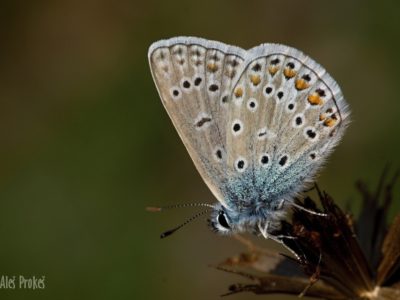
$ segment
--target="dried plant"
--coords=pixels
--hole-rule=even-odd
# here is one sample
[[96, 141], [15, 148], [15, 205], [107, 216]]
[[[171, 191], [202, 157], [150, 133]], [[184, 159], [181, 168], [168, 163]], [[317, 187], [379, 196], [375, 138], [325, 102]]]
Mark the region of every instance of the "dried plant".
[[[252, 292], [258, 294], [267, 294], [278, 293], [329, 299], [400, 299], [400, 213], [396, 216], [391, 225], [387, 227], [387, 219], [388, 211], [393, 199], [393, 187], [399, 174], [398, 172], [387, 182], [387, 169], [386, 167], [375, 192], [370, 192], [362, 181], [358, 182], [357, 187], [363, 197], [363, 205], [359, 218], [355, 221], [352, 216], [343, 212], [326, 192], [322, 192], [316, 187], [319, 200], [322, 206], [322, 212], [326, 213], [327, 217], [317, 216], [298, 209], [294, 210], [290, 222], [283, 222], [280, 231], [275, 233], [294, 237], [294, 239], [284, 239], [285, 245], [295, 253], [299, 259], [295, 259], [290, 257], [262, 249], [241, 237], [237, 238], [247, 245], [248, 252], [230, 258], [218, 265], [218, 269], [244, 276], [253, 282], [249, 284], [236, 284], [231, 286], [228, 295], [241, 292]], [[308, 195], [301, 204], [306, 208], [319, 211], [315, 202]]]

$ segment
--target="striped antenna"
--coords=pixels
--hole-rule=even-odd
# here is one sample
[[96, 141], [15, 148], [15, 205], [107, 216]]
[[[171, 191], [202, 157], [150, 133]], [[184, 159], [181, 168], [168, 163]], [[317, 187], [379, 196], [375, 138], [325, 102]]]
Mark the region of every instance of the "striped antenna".
[[204, 203], [184, 203], [182, 204], [178, 204], [165, 206], [157, 207], [146, 207], [146, 210], [150, 212], [160, 212], [164, 210], [167, 210], [177, 208], [197, 207], [206, 207], [213, 208], [214, 206], [210, 204]]
[[205, 210], [203, 211], [198, 213], [194, 215], [181, 224], [174, 228], [166, 231], [161, 234], [160, 237], [161, 239], [165, 238], [169, 236], [181, 228], [190, 223], [194, 220], [203, 215], [209, 212], [209, 210]]

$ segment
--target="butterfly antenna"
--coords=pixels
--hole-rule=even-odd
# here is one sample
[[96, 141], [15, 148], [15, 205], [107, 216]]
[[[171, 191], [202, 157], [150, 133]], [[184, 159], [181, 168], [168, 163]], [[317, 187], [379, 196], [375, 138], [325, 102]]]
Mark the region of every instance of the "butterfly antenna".
[[146, 210], [150, 212], [159, 212], [165, 210], [176, 208], [196, 207], [206, 207], [213, 208], [214, 206], [210, 204], [204, 203], [185, 203], [181, 204], [178, 204], [165, 206], [159, 207], [146, 207]]
[[181, 228], [190, 223], [194, 220], [203, 215], [209, 212], [209, 210], [205, 210], [203, 211], [198, 213], [194, 215], [181, 224], [174, 228], [166, 231], [161, 234], [160, 237], [161, 239], [169, 236]]

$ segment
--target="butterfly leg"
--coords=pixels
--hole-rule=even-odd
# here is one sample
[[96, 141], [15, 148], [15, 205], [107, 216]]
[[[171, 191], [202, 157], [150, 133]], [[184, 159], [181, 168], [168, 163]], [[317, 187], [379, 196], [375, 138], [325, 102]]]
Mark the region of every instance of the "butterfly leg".
[[296, 237], [283, 235], [272, 235], [268, 233], [268, 229], [270, 225], [270, 223], [271, 222], [267, 221], [264, 227], [262, 225], [260, 221], [258, 224], [258, 225], [260, 232], [263, 236], [264, 238], [269, 239], [275, 240], [275, 239], [280, 241], [281, 243], [281, 239], [285, 239], [283, 238], [290, 239], [296, 239]]
[[270, 226], [270, 222], [268, 220], [263, 227], [260, 221], [258, 224], [258, 227], [260, 231], [260, 232], [265, 239], [270, 239], [280, 244], [281, 244], [290, 252], [295, 256], [297, 260], [301, 261], [301, 260], [297, 253], [295, 252], [285, 244], [284, 243], [282, 240], [284, 238], [293, 239], [297, 238], [296, 237], [280, 235], [276, 236], [272, 235], [268, 233], [268, 227]]
[[304, 207], [293, 202], [289, 202], [289, 204], [293, 206], [310, 214], [320, 216], [325, 217], [329, 216], [327, 214], [323, 213], [316, 212], [312, 210], [310, 210]]
[[279, 203], [277, 207], [278, 210], [284, 209], [283, 208], [285, 202], [285, 199], [282, 199]]
[[265, 239], [269, 239], [270, 237], [270, 236], [267, 230], [268, 230], [268, 229], [270, 222], [266, 222], [265, 226], [263, 227], [261, 223], [261, 222], [258, 223], [258, 227], [260, 231], [260, 232], [263, 236]]

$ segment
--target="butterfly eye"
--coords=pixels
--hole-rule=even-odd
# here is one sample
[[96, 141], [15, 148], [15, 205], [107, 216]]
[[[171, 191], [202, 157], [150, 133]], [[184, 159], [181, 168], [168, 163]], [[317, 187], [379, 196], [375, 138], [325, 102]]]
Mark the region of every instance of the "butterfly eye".
[[230, 227], [223, 211], [220, 211], [217, 217], [217, 220], [220, 225], [226, 229], [230, 229]]

